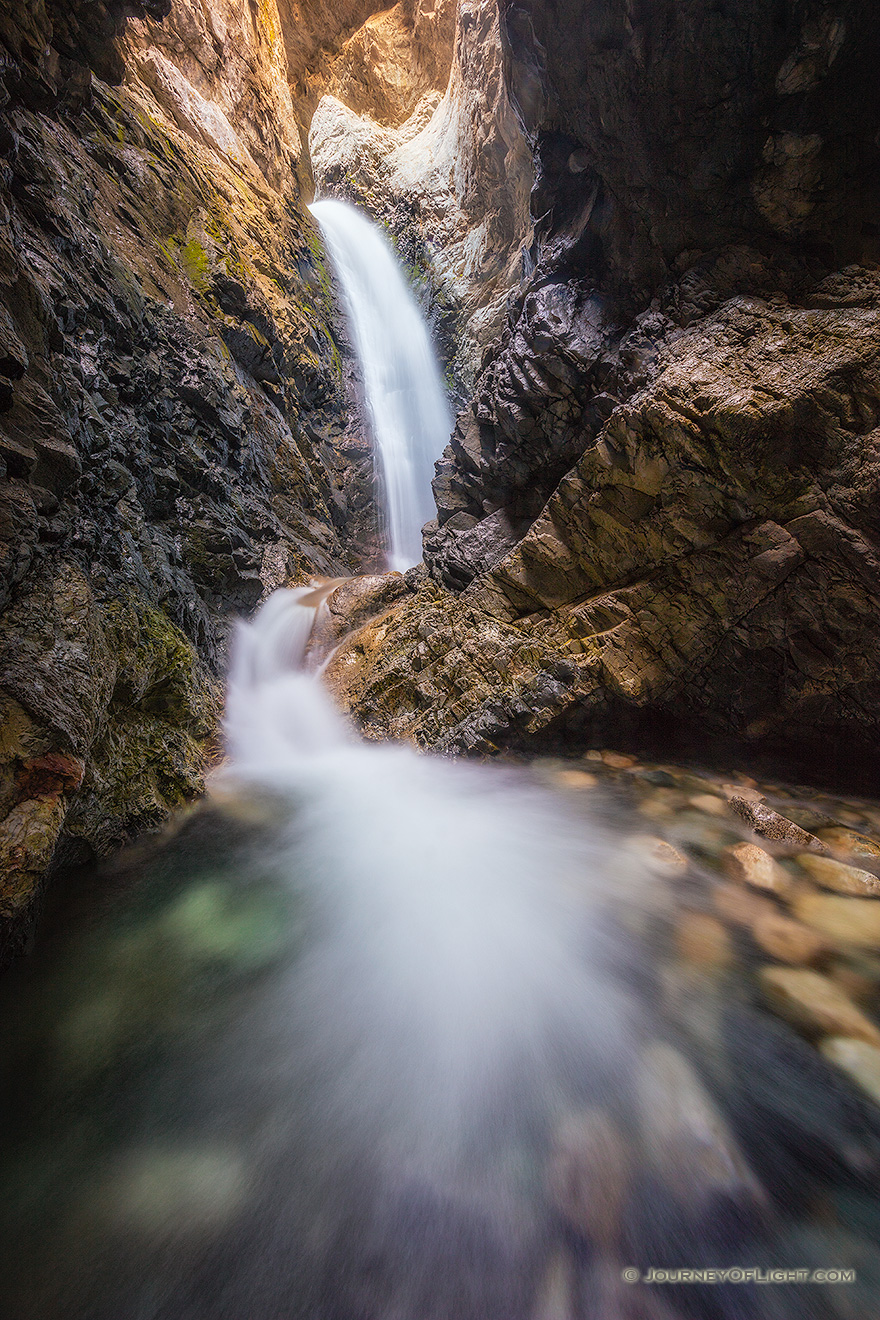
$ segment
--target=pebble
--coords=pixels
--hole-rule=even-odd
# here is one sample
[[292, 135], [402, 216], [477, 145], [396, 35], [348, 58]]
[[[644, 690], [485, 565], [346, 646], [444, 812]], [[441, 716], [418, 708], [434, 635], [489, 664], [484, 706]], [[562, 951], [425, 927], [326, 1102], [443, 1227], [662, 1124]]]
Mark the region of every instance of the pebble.
[[696, 1213], [718, 1204], [719, 1195], [762, 1206], [765, 1198], [762, 1190], [723, 1119], [693, 1068], [681, 1053], [664, 1042], [653, 1042], [644, 1052], [637, 1087], [642, 1133], [647, 1157], [677, 1199]]
[[598, 782], [597, 776], [586, 771], [574, 769], [557, 770], [554, 775], [555, 782], [565, 788], [577, 790], [585, 790], [593, 788]]
[[842, 1036], [831, 1036], [822, 1041], [819, 1048], [824, 1057], [848, 1074], [851, 1079], [878, 1104], [880, 1104], [880, 1048], [857, 1038]]
[[841, 826], [820, 830], [817, 836], [834, 851], [849, 856], [880, 857], [880, 844], [864, 835]]
[[652, 796], [642, 801], [637, 808], [639, 814], [651, 820], [660, 821], [673, 819], [677, 813], [677, 807], [673, 804]]
[[629, 841], [628, 849], [656, 873], [667, 877], [687, 871], [689, 864], [688, 859], [664, 839], [654, 836], [645, 836], [637, 835]]
[[868, 948], [880, 947], [880, 904], [872, 899], [851, 898], [810, 892], [796, 894], [792, 901], [792, 908], [796, 916], [837, 942]]
[[773, 841], [794, 844], [804, 849], [821, 853], [827, 853], [827, 847], [813, 836], [792, 821], [784, 817], [762, 802], [752, 802], [741, 796], [732, 796], [729, 800], [730, 808], [756, 833]]
[[701, 912], [687, 912], [679, 919], [675, 934], [675, 941], [679, 954], [685, 961], [707, 968], [723, 968], [733, 963], [733, 951], [729, 934], [722, 922], [712, 915]]
[[818, 932], [806, 925], [773, 909], [757, 916], [752, 924], [752, 934], [757, 944], [767, 953], [780, 961], [795, 964], [810, 963], [828, 951], [828, 945]]
[[794, 861], [818, 884], [824, 888], [833, 890], [838, 893], [864, 897], [873, 897], [880, 896], [880, 879], [871, 873], [830, 858], [807, 853], [797, 855]]
[[728, 800], [735, 798], [751, 803], [762, 803], [764, 800], [764, 795], [755, 788], [750, 788], [740, 783], [726, 783], [719, 786], [720, 790]]
[[788, 872], [776, 862], [770, 854], [755, 844], [744, 842], [725, 849], [722, 855], [722, 864], [727, 875], [732, 879], [783, 896], [791, 892], [793, 885], [792, 879]]
[[603, 751], [600, 755], [603, 762], [608, 768], [621, 770], [628, 769], [637, 765], [637, 758], [633, 756], [610, 751]]
[[846, 1036], [880, 1046], [880, 1030], [852, 1001], [839, 985], [817, 972], [800, 968], [767, 967], [761, 970], [760, 979], [771, 1003], [780, 1013], [799, 1027], [828, 1034]]

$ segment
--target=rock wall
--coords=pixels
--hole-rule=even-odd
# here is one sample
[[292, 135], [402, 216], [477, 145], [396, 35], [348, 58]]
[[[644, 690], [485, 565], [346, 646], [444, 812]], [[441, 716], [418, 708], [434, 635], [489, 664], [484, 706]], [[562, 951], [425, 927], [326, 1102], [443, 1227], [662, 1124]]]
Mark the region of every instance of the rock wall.
[[533, 268], [510, 301], [508, 325], [490, 352], [434, 482], [439, 522], [426, 533], [426, 562], [434, 582], [365, 629], [338, 655], [333, 676], [343, 700], [372, 734], [384, 727], [428, 745], [483, 752], [614, 739], [681, 747], [697, 756], [764, 755], [807, 778], [848, 776], [871, 783], [880, 748], [880, 672], [873, 640], [880, 614], [880, 536], [875, 495], [878, 455], [877, 90], [880, 14], [861, 3], [688, 4], [520, 0], [501, 5], [506, 77], [535, 159]]
[[[298, 150], [274, 4], [187, 3], [130, 6], [38, 4], [4, 3], [0, 200], [0, 733], [0, 917], [20, 933], [50, 861], [104, 851], [161, 820], [201, 790], [203, 766], [214, 745], [229, 619], [292, 575], [350, 572], [360, 563], [357, 530], [350, 532], [351, 436], [338, 346], [332, 335], [330, 286], [316, 231], [299, 206], [295, 172]], [[120, 15], [135, 8], [137, 17], [123, 34]]]

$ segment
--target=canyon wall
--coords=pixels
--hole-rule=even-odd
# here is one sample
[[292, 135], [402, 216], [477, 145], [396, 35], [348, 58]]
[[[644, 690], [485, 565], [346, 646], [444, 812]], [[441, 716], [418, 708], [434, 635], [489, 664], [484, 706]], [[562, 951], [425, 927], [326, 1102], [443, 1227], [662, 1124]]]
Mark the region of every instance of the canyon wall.
[[783, 0], [726, 6], [704, 0], [460, 0], [404, 0], [387, 10], [368, 0], [149, 0], [121, 5], [0, 0], [3, 52], [0, 127], [0, 869], [0, 914], [20, 940], [47, 869], [110, 850], [198, 795], [216, 740], [229, 622], [282, 582], [376, 566], [378, 544], [369, 454], [351, 387], [352, 366], [317, 234], [302, 206], [313, 183], [358, 201], [388, 227], [421, 293], [464, 406], [434, 482], [439, 518], [426, 531], [426, 567], [357, 592], [357, 613], [339, 618], [330, 682], [365, 732], [478, 755], [616, 740], [709, 756], [765, 756], [808, 777], [867, 780], [877, 767], [880, 673], [873, 640], [880, 599], [877, 67], [880, 17], [866, 0]]
[[500, 6], [507, 86], [534, 156], [532, 268], [510, 300], [508, 324], [491, 349], [434, 481], [439, 521], [426, 532], [426, 561], [432, 581], [356, 634], [334, 663], [336, 690], [371, 734], [387, 731], [452, 750], [486, 753], [614, 739], [707, 757], [764, 755], [800, 776], [874, 780], [880, 727], [880, 671], [874, 641], [880, 611], [880, 374], [877, 88], [880, 18], [874, 6], [854, 0], [723, 6], [706, 2], [518, 0]]
[[48, 864], [98, 854], [157, 824], [201, 791], [204, 761], [214, 755], [229, 621], [292, 576], [353, 571], [361, 562], [350, 428], [329, 280], [316, 231], [298, 201], [299, 141], [274, 0], [251, 6], [220, 0], [132, 5], [5, 2], [2, 8], [3, 62], [0, 195], [0, 849], [0, 917], [20, 933]]

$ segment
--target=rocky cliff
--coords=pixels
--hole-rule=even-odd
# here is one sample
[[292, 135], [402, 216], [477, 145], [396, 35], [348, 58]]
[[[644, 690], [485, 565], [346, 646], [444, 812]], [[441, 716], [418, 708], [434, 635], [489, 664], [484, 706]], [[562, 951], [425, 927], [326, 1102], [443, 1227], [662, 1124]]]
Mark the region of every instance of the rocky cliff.
[[877, 765], [880, 671], [873, 642], [880, 610], [880, 533], [876, 497], [880, 431], [876, 111], [880, 16], [866, 3], [789, 3], [726, 8], [706, 3], [518, 2], [501, 6], [506, 78], [535, 160], [533, 268], [511, 300], [507, 327], [492, 349], [437, 474], [438, 523], [426, 532], [426, 561], [435, 584], [360, 632], [335, 661], [337, 689], [369, 730], [389, 729], [429, 745], [480, 752], [614, 739], [684, 747], [700, 756], [765, 753], [806, 776], [873, 775]]
[[299, 145], [274, 3], [143, 5], [124, 31], [121, 6], [17, 4], [3, 6], [0, 376], [0, 869], [4, 877], [0, 913], [19, 927], [49, 861], [103, 851], [160, 821], [200, 791], [203, 765], [215, 739], [229, 618], [250, 611], [267, 589], [309, 571], [339, 573], [359, 566], [359, 547], [346, 494], [353, 468], [345, 453], [349, 421], [331, 320], [330, 288], [316, 232], [300, 208], [296, 178]]

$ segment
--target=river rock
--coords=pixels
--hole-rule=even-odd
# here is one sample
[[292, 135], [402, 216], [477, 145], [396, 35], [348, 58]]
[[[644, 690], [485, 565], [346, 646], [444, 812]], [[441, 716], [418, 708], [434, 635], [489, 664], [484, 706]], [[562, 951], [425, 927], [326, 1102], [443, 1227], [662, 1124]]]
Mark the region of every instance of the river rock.
[[654, 836], [637, 835], [630, 839], [627, 845], [627, 851], [644, 863], [649, 869], [660, 875], [668, 876], [679, 875], [687, 871], [689, 864], [687, 858], [664, 839]]
[[780, 961], [795, 964], [811, 963], [828, 951], [829, 946], [819, 933], [804, 923], [793, 919], [776, 910], [758, 913], [750, 925], [755, 941], [762, 950]]
[[795, 859], [801, 868], [818, 884], [825, 888], [844, 894], [866, 897], [880, 896], [880, 879], [872, 873], [846, 864], [829, 857], [822, 857], [811, 854], [798, 854]]
[[706, 793], [701, 793], [689, 797], [689, 804], [704, 813], [716, 816], [726, 816], [729, 812], [722, 797]]
[[712, 888], [712, 898], [718, 912], [729, 921], [739, 925], [750, 926], [763, 917], [773, 917], [779, 914], [779, 908], [769, 899], [762, 897], [754, 890], [735, 883], [715, 883]]
[[842, 856], [857, 858], [861, 857], [872, 858], [880, 858], [880, 843], [853, 830], [840, 826], [820, 829], [817, 833], [820, 840], [828, 846], [833, 852]]
[[725, 849], [722, 855], [722, 862], [726, 873], [730, 878], [782, 896], [789, 894], [794, 886], [790, 874], [766, 852], [756, 845], [748, 843], [740, 843]]
[[764, 989], [774, 1007], [796, 1025], [807, 1030], [848, 1036], [880, 1047], [880, 1030], [852, 1001], [838, 985], [828, 978], [810, 970], [776, 967], [767, 967], [761, 972], [760, 979]]
[[629, 1185], [631, 1157], [627, 1140], [611, 1118], [601, 1111], [596, 1110], [568, 1116], [557, 1128], [552, 1139], [547, 1176], [548, 1195], [553, 1205], [569, 1224], [603, 1251], [613, 1250], [621, 1230], [621, 1214]]
[[644, 1155], [677, 1199], [694, 1211], [712, 1206], [719, 1194], [755, 1208], [764, 1206], [763, 1190], [694, 1070], [682, 1054], [666, 1043], [656, 1042], [645, 1049], [637, 1084]]
[[563, 787], [577, 791], [584, 791], [595, 787], [598, 781], [596, 776], [584, 770], [572, 769], [559, 769], [554, 772], [553, 777], [556, 783]]
[[829, 894], [805, 893], [794, 895], [792, 905], [795, 915], [833, 940], [845, 945], [870, 948], [880, 947], [880, 905], [871, 900], [833, 896]]
[[859, 1038], [840, 1035], [826, 1037], [819, 1046], [823, 1056], [840, 1068], [867, 1094], [880, 1105], [880, 1048], [876, 1045]]
[[685, 961], [708, 969], [719, 970], [733, 963], [733, 951], [728, 933], [724, 925], [715, 917], [705, 912], [685, 912], [678, 920], [675, 931], [675, 943], [678, 953]]
[[796, 824], [771, 808], [764, 802], [751, 801], [739, 796], [732, 796], [729, 800], [730, 808], [755, 832], [775, 842], [792, 844], [808, 848], [820, 853], [827, 851], [820, 841]]

